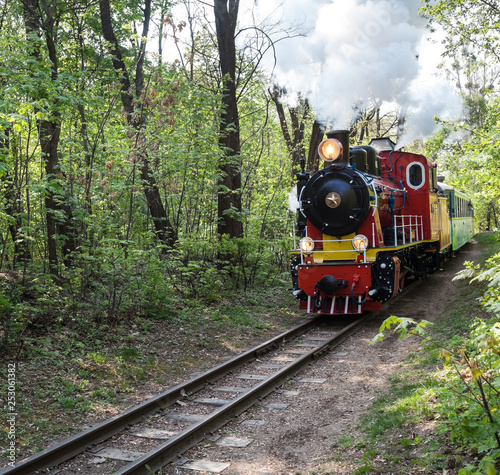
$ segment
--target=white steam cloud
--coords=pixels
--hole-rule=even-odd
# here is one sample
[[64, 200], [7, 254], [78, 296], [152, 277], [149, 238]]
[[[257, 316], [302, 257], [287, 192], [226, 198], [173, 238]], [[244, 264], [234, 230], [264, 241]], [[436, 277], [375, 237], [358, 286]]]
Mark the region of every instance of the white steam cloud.
[[294, 186], [290, 192], [288, 197], [289, 207], [290, 211], [295, 212], [300, 208], [300, 204], [298, 200], [297, 193], [297, 186]]
[[437, 76], [437, 60], [431, 61], [439, 45], [433, 45], [428, 42], [425, 20], [418, 16], [420, 0], [268, 0], [258, 2], [255, 10], [261, 19], [274, 16], [281, 24], [290, 25], [290, 33], [294, 34], [294, 26], [305, 35], [281, 41], [276, 44], [276, 67], [274, 71], [276, 82], [285, 87], [292, 98], [298, 93], [307, 95], [314, 107], [319, 121], [334, 128], [347, 128], [353, 123], [359, 111], [376, 103], [395, 103], [407, 109], [404, 143], [418, 137], [430, 136], [436, 128], [434, 116], [445, 119], [458, 117], [461, 110], [459, 97], [443, 79]]

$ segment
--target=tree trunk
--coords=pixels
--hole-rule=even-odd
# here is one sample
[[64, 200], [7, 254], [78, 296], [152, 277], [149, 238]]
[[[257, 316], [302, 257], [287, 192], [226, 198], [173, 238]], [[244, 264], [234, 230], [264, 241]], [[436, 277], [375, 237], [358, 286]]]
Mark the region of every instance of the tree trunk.
[[242, 205], [241, 200], [241, 172], [239, 116], [236, 91], [236, 56], [235, 33], [239, 4], [239, 0], [214, 0], [214, 8], [223, 91], [219, 143], [222, 155], [219, 166], [220, 176], [218, 185], [218, 235], [226, 234], [232, 237], [241, 237], [243, 233], [243, 224], [241, 218]]
[[304, 120], [308, 113], [309, 109], [307, 102], [305, 104], [306, 108], [301, 121], [299, 118], [299, 112], [297, 108], [289, 108], [290, 115], [291, 119], [293, 139], [292, 160], [292, 173], [297, 170], [300, 165], [300, 159], [305, 158], [304, 151]]
[[[52, 112], [53, 119], [39, 119], [37, 123], [42, 156], [47, 182], [56, 177], [58, 165], [58, 146], [60, 134], [60, 114], [56, 111]], [[55, 81], [58, 75], [56, 51], [53, 36], [54, 16], [48, 17], [44, 22], [41, 16], [39, 0], [27, 0], [24, 4], [24, 19], [27, 37], [32, 34], [41, 36], [42, 26], [51, 63], [51, 80]], [[55, 213], [57, 209], [55, 194], [48, 186], [45, 193], [46, 222], [47, 236], [47, 246], [49, 266], [49, 272], [57, 276], [59, 272], [58, 265], [57, 245], [56, 238], [57, 234]], [[39, 45], [33, 47], [31, 54], [37, 61], [40, 57]]]
[[323, 139], [324, 135], [324, 130], [320, 123], [315, 120], [313, 124], [312, 129], [309, 147], [307, 162], [307, 169], [312, 173], [316, 172], [319, 168], [319, 164], [320, 158], [318, 152], [319, 146]]
[[[142, 41], [136, 69], [136, 80], [134, 85], [135, 93], [135, 101], [131, 83], [121, 50], [114, 32], [111, 16], [109, 0], [99, 0], [102, 30], [104, 38], [109, 44], [114, 68], [119, 77], [121, 85], [121, 98], [128, 124], [135, 128], [137, 138], [142, 134], [142, 130], [145, 126], [145, 120], [142, 109], [136, 110], [134, 103], [140, 104], [144, 89], [144, 58], [146, 42]], [[177, 239], [177, 235], [167, 216], [161, 197], [159, 189], [146, 152], [142, 150], [136, 150], [136, 154], [140, 159], [141, 175], [144, 185], [144, 190], [148, 206], [158, 239], [168, 247], [172, 247]], [[146, 0], [144, 8], [144, 19], [143, 30], [141, 38], [147, 38], [151, 16], [151, 0]], [[136, 139], [136, 143], [141, 142]]]
[[[15, 269], [18, 261], [25, 262], [31, 260], [31, 255], [27, 241], [23, 239], [19, 236], [18, 231], [22, 226], [21, 212], [20, 203], [21, 203], [19, 187], [18, 188], [19, 166], [16, 159], [13, 175], [9, 172], [0, 177], [0, 182], [4, 190], [5, 206], [5, 213], [12, 218], [13, 222], [8, 225], [9, 232], [14, 245], [14, 254], [12, 260], [12, 268]], [[8, 156], [10, 148], [10, 130], [8, 127], [4, 132], [4, 137], [0, 137], [0, 155]]]
[[[42, 120], [39, 124], [39, 135], [43, 159], [45, 164], [45, 169], [47, 184], [56, 177], [58, 162], [58, 155], [57, 150], [60, 134], [60, 124], [57, 122], [51, 122], [47, 120]], [[47, 244], [50, 274], [58, 275], [58, 263], [56, 235], [57, 235], [55, 214], [57, 207], [55, 196], [48, 186], [45, 196], [46, 219], [48, 243]]]

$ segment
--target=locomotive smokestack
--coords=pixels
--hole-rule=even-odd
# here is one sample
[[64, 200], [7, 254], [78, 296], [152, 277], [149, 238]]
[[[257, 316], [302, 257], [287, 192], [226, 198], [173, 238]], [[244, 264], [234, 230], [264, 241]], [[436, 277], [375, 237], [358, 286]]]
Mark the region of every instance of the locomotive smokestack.
[[350, 154], [349, 147], [349, 139], [350, 131], [346, 130], [338, 130], [334, 131], [329, 131], [325, 133], [328, 138], [336, 139], [341, 142], [343, 148], [343, 152], [342, 163], [347, 164], [349, 163], [349, 158]]

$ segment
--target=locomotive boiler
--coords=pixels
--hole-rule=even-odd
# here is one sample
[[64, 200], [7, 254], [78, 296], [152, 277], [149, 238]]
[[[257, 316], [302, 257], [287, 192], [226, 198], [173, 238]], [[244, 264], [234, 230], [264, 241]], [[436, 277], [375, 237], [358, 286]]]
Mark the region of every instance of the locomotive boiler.
[[403, 289], [407, 280], [431, 273], [438, 269], [442, 259], [467, 242], [474, 232], [472, 207], [468, 198], [461, 193], [438, 183], [436, 165], [421, 155], [394, 150], [394, 144], [388, 139], [374, 139], [370, 145], [349, 147], [349, 131], [331, 131], [319, 147], [319, 154], [326, 166], [311, 176], [303, 170], [297, 175], [298, 227], [300, 242], [292, 252], [292, 270], [293, 292], [300, 301], [300, 307], [310, 314], [343, 315], [381, 309], [382, 304], [390, 299]]

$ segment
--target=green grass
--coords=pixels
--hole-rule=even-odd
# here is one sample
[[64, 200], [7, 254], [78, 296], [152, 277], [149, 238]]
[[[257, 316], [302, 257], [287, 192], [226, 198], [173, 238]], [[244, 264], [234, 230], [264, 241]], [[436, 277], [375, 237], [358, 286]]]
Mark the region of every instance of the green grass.
[[134, 347], [125, 347], [120, 349], [119, 353], [119, 357], [121, 357], [124, 361], [133, 360], [137, 359], [139, 355], [139, 351]]
[[343, 449], [350, 447], [354, 445], [355, 437], [350, 435], [346, 435], [339, 437], [339, 438], [335, 444], [332, 444], [336, 447]]

